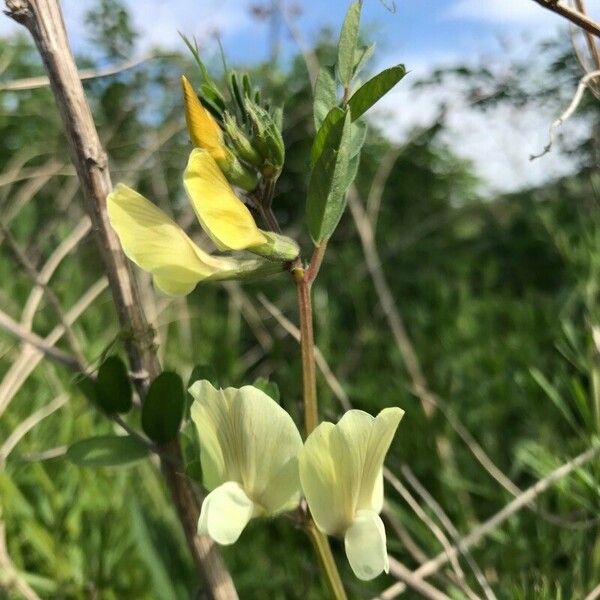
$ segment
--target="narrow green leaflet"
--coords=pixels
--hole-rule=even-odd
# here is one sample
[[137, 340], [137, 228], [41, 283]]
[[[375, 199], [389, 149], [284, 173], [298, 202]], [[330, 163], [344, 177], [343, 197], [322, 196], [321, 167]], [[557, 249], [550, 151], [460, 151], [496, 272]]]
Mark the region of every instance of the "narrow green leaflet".
[[323, 149], [311, 173], [308, 192], [306, 213], [308, 227], [313, 241], [317, 244], [330, 237], [338, 223], [344, 211], [346, 203], [347, 177], [350, 158], [351, 118], [349, 110], [343, 119], [338, 120], [330, 130], [324, 144]]
[[352, 119], [356, 120], [380, 99], [391, 89], [405, 76], [406, 72], [404, 65], [398, 65], [393, 67], [386, 69], [369, 80], [358, 89], [354, 93], [349, 100], [349, 105], [352, 112]]
[[99, 406], [108, 413], [126, 413], [132, 408], [132, 388], [127, 369], [123, 361], [118, 356], [114, 355], [109, 357], [103, 362], [98, 371], [96, 383], [96, 399]]
[[350, 148], [350, 154], [351, 158], [357, 156], [362, 148], [366, 139], [367, 129], [367, 124], [363, 121], [356, 121], [352, 123], [351, 131]]
[[313, 107], [314, 117], [315, 131], [318, 131], [325, 118], [331, 109], [337, 104], [336, 89], [336, 85], [334, 79], [328, 69], [321, 67], [316, 80], [314, 92], [314, 103]]
[[70, 461], [79, 466], [92, 467], [121, 466], [143, 459], [148, 455], [148, 449], [141, 442], [130, 436], [104, 435], [84, 439], [74, 443], [68, 448], [66, 456]]
[[374, 52], [375, 47], [375, 43], [361, 48], [357, 51], [356, 56], [356, 63], [354, 69], [354, 77], [358, 74], [372, 56]]
[[149, 438], [160, 444], [165, 443], [176, 437], [183, 417], [185, 406], [185, 395], [182, 381], [177, 373], [165, 371], [158, 376], [152, 383], [144, 399], [141, 417], [142, 428]]
[[333, 129], [337, 127], [345, 118], [346, 112], [339, 107], [334, 107], [328, 112], [316, 134], [311, 150], [310, 161], [312, 166], [314, 166], [322, 154], [327, 144], [331, 143], [330, 139]]
[[342, 84], [347, 87], [350, 83], [352, 79], [354, 71], [360, 21], [361, 2], [358, 0], [351, 4], [346, 15], [340, 34], [338, 46], [338, 51], [337, 68], [339, 77]]

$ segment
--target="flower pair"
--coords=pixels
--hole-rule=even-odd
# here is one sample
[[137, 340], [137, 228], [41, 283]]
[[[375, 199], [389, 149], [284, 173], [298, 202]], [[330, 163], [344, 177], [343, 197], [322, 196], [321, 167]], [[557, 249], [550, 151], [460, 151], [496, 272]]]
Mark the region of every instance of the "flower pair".
[[282, 271], [282, 262], [293, 260], [299, 253], [297, 244], [289, 238], [259, 229], [251, 213], [235, 193], [209, 151], [195, 148], [191, 153], [184, 175], [184, 186], [200, 224], [219, 250], [246, 250], [263, 258], [245, 259], [211, 255], [202, 250], [169, 216], [140, 194], [124, 184], [118, 184], [107, 199], [107, 208], [110, 221], [119, 238], [125, 254], [138, 266], [152, 275], [156, 287], [168, 295], [179, 296], [189, 294], [200, 281], [234, 279], [267, 275]]
[[317, 527], [328, 535], [343, 537], [348, 560], [357, 577], [366, 581], [388, 570], [385, 529], [379, 515], [383, 505], [383, 462], [403, 413], [398, 407], [385, 409], [375, 418], [360, 410], [349, 410], [336, 425], [328, 422], [321, 423], [308, 437], [304, 445], [291, 416], [262, 391], [250, 386], [217, 390], [206, 380], [191, 385], [190, 392], [194, 398], [191, 414], [199, 435], [204, 484], [210, 492], [203, 502], [198, 527], [199, 533], [208, 535], [221, 545], [235, 543], [250, 518], [262, 516], [273, 516], [295, 509], [303, 492]]

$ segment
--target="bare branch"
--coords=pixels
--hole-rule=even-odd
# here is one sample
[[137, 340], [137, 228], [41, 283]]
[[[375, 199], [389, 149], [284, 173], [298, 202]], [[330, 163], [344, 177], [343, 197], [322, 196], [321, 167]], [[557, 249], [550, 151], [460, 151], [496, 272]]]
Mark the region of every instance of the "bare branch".
[[[318, 367], [330, 388], [340, 403], [344, 410], [350, 410], [352, 407], [348, 396], [341, 384], [331, 369], [327, 361], [318, 347], [315, 345], [315, 360]], [[279, 324], [282, 328], [298, 342], [300, 342], [300, 331], [297, 326], [290, 321], [285, 315], [262, 294], [258, 294], [257, 298], [269, 313]]]
[[[115, 65], [110, 65], [100, 69], [86, 69], [79, 71], [79, 77], [81, 81], [114, 75], [133, 68], [153, 58], [149, 54], [148, 56], [136, 57]], [[5, 91], [16, 91], [29, 90], [48, 86], [50, 83], [48, 76], [40, 76], [26, 78], [5, 82], [0, 84], [0, 92]]]
[[20, 324], [12, 319], [9, 315], [0, 310], [0, 327], [21, 340], [33, 346], [49, 357], [69, 368], [78, 371], [80, 370], [79, 361], [74, 357], [68, 354], [48, 343], [42, 338], [26, 329]]
[[[34, 40], [44, 64], [69, 143], [72, 158], [85, 198], [121, 326], [131, 332], [126, 341], [131, 369], [137, 375], [136, 380], [141, 397], [152, 379], [162, 370], [152, 341], [151, 330], [148, 325], [126, 260], [114, 231], [109, 224], [105, 200], [112, 187], [106, 154], [100, 141], [69, 44], [58, 0], [5, 0], [9, 16], [26, 27]], [[218, 551], [209, 537], [197, 536], [198, 500], [190, 483], [178, 468], [166, 461], [162, 461], [162, 470], [170, 490], [192, 554], [197, 568], [207, 585], [210, 595], [216, 600], [238, 599], [235, 587]], [[180, 460], [181, 454], [177, 441], [164, 445], [166, 453]]]
[[587, 15], [562, 4], [556, 0], [532, 0], [541, 6], [560, 15], [573, 23], [579, 27], [600, 38], [600, 24], [592, 19]]
[[60, 408], [67, 402], [68, 398], [67, 394], [61, 394], [53, 400], [36, 411], [20, 422], [6, 439], [0, 448], [0, 467], [1, 467], [20, 440], [32, 429], [43, 420]]
[[567, 108], [552, 124], [550, 128], [548, 144], [544, 147], [543, 151], [538, 154], [530, 156], [530, 160], [534, 160], [543, 156], [550, 151], [555, 139], [556, 130], [567, 120], [573, 115], [580, 103], [584, 92], [590, 81], [600, 76], [600, 70], [595, 70], [582, 77], [578, 85], [574, 96], [571, 102]]
[[[450, 549], [450, 553], [455, 556], [459, 553], [459, 546], [463, 548], [470, 548], [502, 524], [517, 512], [530, 504], [541, 494], [548, 490], [555, 483], [579, 468], [597, 458], [600, 454], [600, 446], [594, 446], [554, 470], [517, 496], [501, 510], [473, 530]], [[422, 579], [431, 575], [449, 561], [448, 554], [444, 551], [414, 571], [413, 575]], [[377, 597], [377, 600], [391, 600], [406, 590], [406, 585], [402, 583], [395, 583]]]
[[441, 523], [449, 533], [468, 563], [474, 573], [477, 580], [489, 600], [496, 600], [496, 597], [485, 577], [469, 550], [459, 545], [460, 541], [460, 535], [453, 523], [440, 505], [433, 497], [430, 493], [421, 483], [414, 474], [408, 465], [403, 465], [401, 468], [402, 473], [407, 481], [438, 518]]

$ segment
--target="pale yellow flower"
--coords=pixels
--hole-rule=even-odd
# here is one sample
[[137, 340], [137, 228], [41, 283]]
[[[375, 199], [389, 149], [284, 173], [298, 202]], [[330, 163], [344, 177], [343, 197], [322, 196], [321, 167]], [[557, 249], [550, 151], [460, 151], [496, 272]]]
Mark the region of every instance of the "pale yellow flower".
[[299, 456], [299, 469], [302, 488], [313, 518], [318, 528], [327, 535], [343, 537], [348, 561], [359, 579], [368, 580], [389, 569], [387, 553], [385, 528], [379, 515], [383, 506], [383, 462], [404, 411], [396, 407], [382, 410], [376, 418], [361, 410], [349, 410], [336, 425], [324, 421], [309, 435]]
[[236, 541], [250, 519], [254, 517], [271, 516], [292, 510], [299, 504], [300, 496], [297, 456], [302, 446], [300, 434], [288, 413], [266, 394], [253, 386], [238, 388], [215, 389], [208, 381], [197, 381], [189, 390], [194, 399], [191, 409], [191, 417], [198, 431], [204, 485], [210, 492], [203, 501], [198, 526], [198, 533], [208, 535], [221, 544], [231, 544]]
[[213, 280], [240, 279], [252, 273], [266, 275], [281, 270], [276, 264], [258, 259], [237, 260], [233, 258], [212, 256], [198, 247], [181, 228], [161, 210], [148, 200], [134, 190], [123, 184], [118, 184], [107, 199], [107, 206], [109, 219], [119, 238], [124, 251], [130, 260], [152, 275], [155, 286], [167, 295], [174, 296], [182, 296], [190, 293], [199, 282]]

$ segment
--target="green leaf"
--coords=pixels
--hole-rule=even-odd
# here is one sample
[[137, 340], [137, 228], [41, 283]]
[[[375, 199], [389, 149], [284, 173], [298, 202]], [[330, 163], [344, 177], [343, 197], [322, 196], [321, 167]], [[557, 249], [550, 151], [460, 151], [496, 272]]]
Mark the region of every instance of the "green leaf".
[[350, 148], [350, 155], [352, 159], [359, 154], [365, 141], [367, 132], [367, 124], [363, 121], [356, 121], [351, 125]]
[[86, 399], [96, 405], [98, 404], [98, 399], [96, 386], [96, 382], [91, 377], [83, 376], [74, 382], [76, 386]]
[[311, 150], [310, 161], [313, 168], [328, 143], [333, 130], [338, 124], [344, 120], [346, 113], [344, 110], [336, 106], [328, 112], [316, 134]]
[[337, 104], [336, 89], [336, 85], [334, 79], [327, 68], [320, 68], [315, 84], [314, 95], [314, 102], [313, 106], [315, 131], [318, 131], [325, 118], [331, 109]]
[[354, 67], [354, 77], [358, 74], [373, 54], [375, 47], [375, 43], [368, 46], [365, 46], [359, 49], [356, 54], [356, 63]]
[[355, 57], [357, 53], [357, 47], [360, 19], [361, 7], [362, 3], [357, 0], [350, 5], [343, 23], [338, 44], [338, 51], [337, 68], [339, 77], [342, 84], [347, 88], [352, 80], [355, 64]]
[[96, 398], [99, 406], [108, 413], [126, 413], [132, 408], [132, 388], [127, 369], [120, 357], [114, 355], [107, 358], [99, 368], [96, 383]]
[[393, 67], [386, 69], [369, 80], [358, 89], [354, 93], [349, 100], [349, 104], [352, 114], [353, 122], [363, 114], [391, 89], [405, 76], [406, 72], [404, 65], [398, 65]]
[[280, 391], [278, 386], [276, 382], [269, 381], [268, 379], [263, 377], [259, 377], [254, 381], [252, 385], [265, 393], [270, 397], [277, 402], [281, 401], [280, 400]]
[[338, 223], [344, 211], [346, 204], [347, 176], [350, 157], [351, 116], [349, 110], [343, 119], [337, 121], [331, 128], [325, 141], [322, 152], [312, 171], [308, 191], [306, 213], [308, 227], [313, 241], [317, 244], [330, 237]]
[[76, 465], [90, 467], [101, 467], [125, 465], [145, 458], [149, 451], [141, 442], [130, 436], [104, 435], [89, 438], [76, 442], [69, 447], [66, 454], [67, 458]]
[[180, 377], [177, 373], [165, 371], [158, 376], [151, 384], [145, 397], [142, 409], [141, 420], [142, 428], [149, 438], [160, 444], [166, 443], [177, 436], [185, 408], [185, 397], [183, 383]]

